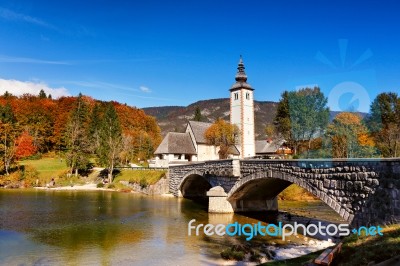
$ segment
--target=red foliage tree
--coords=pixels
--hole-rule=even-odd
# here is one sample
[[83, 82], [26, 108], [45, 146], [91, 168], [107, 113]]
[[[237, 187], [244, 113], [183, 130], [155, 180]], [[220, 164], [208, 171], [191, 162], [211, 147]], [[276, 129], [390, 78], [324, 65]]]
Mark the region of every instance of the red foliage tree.
[[17, 147], [16, 148], [16, 157], [18, 160], [32, 155], [36, 153], [37, 149], [36, 148], [33, 144], [33, 137], [26, 131], [24, 131], [21, 136], [19, 136], [16, 142]]

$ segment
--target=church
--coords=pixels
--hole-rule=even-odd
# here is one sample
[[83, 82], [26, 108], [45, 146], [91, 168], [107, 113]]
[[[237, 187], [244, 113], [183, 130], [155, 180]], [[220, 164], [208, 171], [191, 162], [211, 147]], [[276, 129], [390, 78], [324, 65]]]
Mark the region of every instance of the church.
[[[255, 134], [254, 103], [254, 90], [248, 82], [242, 57], [240, 57], [235, 78], [236, 81], [230, 89], [230, 123], [236, 125], [239, 129], [240, 133], [236, 145], [230, 147], [228, 158], [235, 159], [253, 158], [256, 156], [265, 156], [269, 154], [278, 154], [281, 148], [271, 141], [265, 140], [255, 141]], [[185, 163], [219, 159], [219, 147], [208, 144], [205, 138], [204, 133], [213, 123], [190, 121], [187, 124], [185, 133], [169, 132], [154, 153], [156, 157], [150, 164], [150, 166], [157, 167], [167, 167], [170, 165], [176, 165]]]

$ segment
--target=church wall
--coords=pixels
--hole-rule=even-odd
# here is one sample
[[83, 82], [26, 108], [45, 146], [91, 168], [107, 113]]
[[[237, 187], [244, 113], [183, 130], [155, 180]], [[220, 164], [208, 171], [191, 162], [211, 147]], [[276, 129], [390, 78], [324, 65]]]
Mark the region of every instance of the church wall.
[[198, 144], [198, 153], [197, 155], [198, 161], [215, 160], [219, 159], [218, 153], [216, 151], [216, 146], [204, 144]]

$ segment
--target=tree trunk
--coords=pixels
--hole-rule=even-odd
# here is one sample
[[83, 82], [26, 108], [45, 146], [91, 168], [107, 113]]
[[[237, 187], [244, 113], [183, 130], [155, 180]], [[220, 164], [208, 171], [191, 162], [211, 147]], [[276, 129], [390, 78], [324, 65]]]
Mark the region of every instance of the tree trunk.
[[108, 177], [109, 179], [109, 184], [113, 183], [112, 182], [113, 176], [113, 172], [114, 164], [112, 163], [110, 168], [109, 169]]

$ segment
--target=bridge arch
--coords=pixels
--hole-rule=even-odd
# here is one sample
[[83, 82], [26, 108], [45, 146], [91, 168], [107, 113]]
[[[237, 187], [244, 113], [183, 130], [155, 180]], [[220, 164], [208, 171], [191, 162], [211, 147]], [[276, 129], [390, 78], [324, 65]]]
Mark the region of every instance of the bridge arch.
[[203, 173], [197, 170], [194, 170], [189, 172], [183, 177], [178, 186], [178, 189], [181, 195], [185, 198], [187, 198], [200, 203], [207, 204], [208, 202], [208, 198], [206, 194], [207, 192], [212, 186], [208, 180]]
[[[276, 200], [276, 196], [293, 183], [303, 188], [325, 203], [337, 213], [345, 220], [351, 223], [354, 217], [354, 216], [348, 214], [334, 195], [329, 195], [312, 184], [297, 176], [282, 172], [276, 171], [266, 171], [264, 172], [255, 172], [243, 178], [229, 191], [227, 199], [237, 211], [249, 211], [248, 206], [260, 209], [260, 205], [265, 205], [266, 202]], [[272, 208], [269, 205], [268, 208]]]

